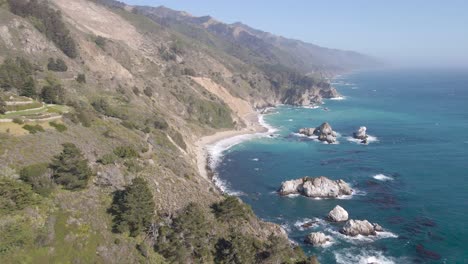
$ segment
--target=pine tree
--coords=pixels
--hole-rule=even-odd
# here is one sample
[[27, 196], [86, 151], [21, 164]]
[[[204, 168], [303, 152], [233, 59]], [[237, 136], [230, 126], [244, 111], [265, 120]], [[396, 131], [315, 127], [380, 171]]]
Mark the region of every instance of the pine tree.
[[52, 162], [49, 166], [53, 172], [52, 176], [54, 180], [57, 184], [63, 185], [65, 189], [72, 190], [82, 189], [86, 187], [89, 179], [91, 175], [91, 170], [88, 164], [88, 160], [84, 158], [84, 156], [80, 150], [74, 144], [70, 143], [66, 143], [61, 146], [63, 146], [63, 150], [59, 155], [54, 158]]
[[137, 178], [122, 192], [118, 192], [114, 197], [114, 201], [111, 210], [115, 215], [114, 219], [115, 229], [119, 232], [129, 231], [131, 236], [135, 236], [147, 230], [151, 224], [155, 215], [154, 211], [155, 209], [155, 205], [152, 194], [147, 182], [141, 178]]
[[34, 79], [30, 76], [26, 81], [20, 91], [20, 95], [33, 98], [36, 97], [37, 93], [36, 92], [36, 87]]

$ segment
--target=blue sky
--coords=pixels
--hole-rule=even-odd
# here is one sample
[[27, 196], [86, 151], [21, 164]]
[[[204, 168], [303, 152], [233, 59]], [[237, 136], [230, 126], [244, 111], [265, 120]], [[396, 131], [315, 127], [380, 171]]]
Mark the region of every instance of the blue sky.
[[253, 27], [287, 37], [299, 39], [326, 47], [353, 50], [380, 57], [394, 63], [435, 65], [440, 64], [468, 65], [468, 1], [460, 0], [448, 0], [444, 1], [428, 0], [394, 0], [390, 1], [376, 0], [360, 0], [346, 1], [331, 0], [327, 1], [297, 0], [282, 1], [252, 0], [221, 1], [206, 0], [123, 0], [129, 4], [157, 6], [162, 5], [175, 9], [186, 11], [197, 16], [210, 15], [224, 22], [230, 23], [240, 21]]

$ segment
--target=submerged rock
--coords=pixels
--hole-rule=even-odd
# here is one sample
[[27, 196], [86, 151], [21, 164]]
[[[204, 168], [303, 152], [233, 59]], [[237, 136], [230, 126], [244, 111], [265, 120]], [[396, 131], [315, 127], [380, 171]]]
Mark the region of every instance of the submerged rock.
[[306, 237], [305, 242], [314, 246], [319, 246], [331, 241], [332, 241], [332, 238], [330, 236], [326, 236], [324, 233], [320, 232], [314, 232], [312, 233], [311, 233]]
[[329, 212], [328, 217], [329, 220], [334, 222], [338, 222], [347, 221], [348, 219], [348, 213], [345, 209], [338, 205], [334, 208], [334, 209]]
[[383, 228], [379, 225], [377, 224], [373, 224], [366, 220], [348, 220], [340, 231], [343, 234], [350, 236], [355, 236], [359, 235], [368, 236], [375, 236], [378, 232], [382, 232]]
[[347, 183], [342, 180], [331, 180], [323, 176], [314, 178], [310, 177], [306, 177], [299, 179], [287, 181], [283, 182], [278, 192], [282, 195], [296, 194], [300, 194], [308, 197], [321, 198], [336, 198], [343, 195], [351, 195], [353, 191]]

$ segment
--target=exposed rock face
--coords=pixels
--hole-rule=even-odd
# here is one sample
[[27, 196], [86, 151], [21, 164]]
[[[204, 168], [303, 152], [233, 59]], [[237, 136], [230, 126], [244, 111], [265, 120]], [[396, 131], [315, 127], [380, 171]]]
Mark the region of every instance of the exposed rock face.
[[338, 222], [347, 221], [348, 219], [348, 213], [345, 209], [338, 205], [334, 208], [334, 209], [329, 212], [328, 217], [329, 220], [334, 222]]
[[334, 98], [339, 97], [341, 96], [335, 88], [331, 87], [327, 89], [321, 89], [319, 95], [324, 98]]
[[352, 190], [348, 184], [342, 180], [331, 180], [323, 176], [314, 178], [306, 177], [299, 179], [287, 181], [283, 182], [278, 192], [282, 195], [297, 194], [301, 194], [308, 197], [323, 198], [335, 198], [344, 195], [348, 195], [352, 194]]
[[332, 238], [328, 236], [321, 232], [313, 232], [308, 235], [305, 240], [306, 243], [311, 244], [314, 246], [319, 246], [324, 244], [327, 242], [332, 241]]
[[357, 139], [365, 140], [369, 137], [368, 136], [366, 133], [367, 128], [365, 126], [361, 126], [357, 131], [353, 133], [353, 137]]
[[378, 233], [375, 232], [382, 232], [383, 230], [381, 226], [377, 224], [371, 224], [369, 221], [365, 220], [348, 220], [340, 231], [342, 233], [349, 236], [355, 236], [359, 235], [368, 236], [374, 236]]
[[315, 129], [316, 128], [301, 128], [300, 130], [299, 128], [299, 133], [307, 136], [311, 136], [314, 135]]
[[336, 140], [337, 134], [327, 122], [324, 123], [315, 129], [314, 134], [318, 136], [318, 138], [320, 141], [324, 141], [330, 144], [336, 142]]

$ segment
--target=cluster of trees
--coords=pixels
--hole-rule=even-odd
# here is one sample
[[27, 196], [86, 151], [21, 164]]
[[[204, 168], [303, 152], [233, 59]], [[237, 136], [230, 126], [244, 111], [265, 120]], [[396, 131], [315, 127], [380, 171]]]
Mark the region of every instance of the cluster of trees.
[[[254, 219], [251, 209], [237, 198], [228, 196], [224, 201], [213, 205], [212, 212], [197, 204], [191, 203], [174, 218], [171, 224], [160, 227], [155, 243], [155, 250], [170, 262], [177, 263], [289, 263], [307, 263], [307, 258], [301, 250], [291, 248], [286, 238], [271, 236], [268, 242], [261, 241], [249, 234], [243, 232], [238, 229], [240, 225]], [[228, 225], [226, 233], [226, 225]]]
[[75, 42], [62, 19], [61, 13], [48, 6], [47, 1], [29, 0], [8, 0], [11, 12], [17, 15], [24, 17], [29, 18], [36, 28], [49, 39], [70, 58], [76, 58], [78, 55], [78, 50]]
[[46, 79], [47, 83], [42, 89], [40, 95], [41, 99], [46, 103], [51, 104], [63, 104], [65, 101], [65, 91], [61, 84], [58, 80], [52, 78], [48, 78]]
[[65, 72], [69, 69], [68, 68], [66, 64], [62, 59], [58, 58], [55, 61], [53, 58], [49, 58], [49, 60], [47, 66], [48, 70], [58, 72]]
[[36, 83], [34, 77], [35, 72], [35, 68], [27, 59], [20, 57], [14, 58], [7, 58], [0, 67], [0, 88], [5, 91], [17, 90], [20, 95], [30, 97], [36, 97]]

